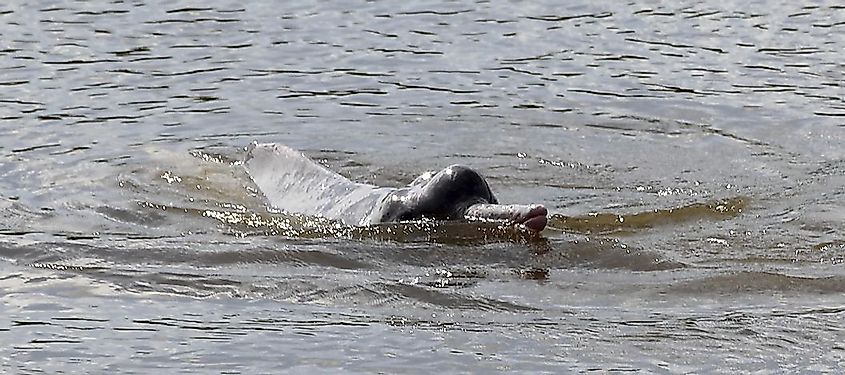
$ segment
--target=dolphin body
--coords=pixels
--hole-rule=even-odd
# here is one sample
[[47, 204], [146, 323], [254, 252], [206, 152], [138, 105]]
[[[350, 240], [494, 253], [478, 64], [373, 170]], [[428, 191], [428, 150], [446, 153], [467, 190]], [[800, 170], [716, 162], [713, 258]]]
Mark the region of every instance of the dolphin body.
[[423, 219], [448, 220], [492, 220], [520, 224], [535, 232], [541, 231], [547, 225], [547, 210], [541, 205], [500, 205], [483, 177], [472, 169], [461, 165], [451, 165], [438, 172], [424, 174], [405, 187], [399, 188], [382, 187], [354, 182], [324, 167], [297, 151], [279, 144], [253, 144], [249, 148], [244, 164], [247, 172], [273, 207], [289, 212], [317, 216], [340, 221], [348, 225], [363, 226], [387, 222], [397, 222]]

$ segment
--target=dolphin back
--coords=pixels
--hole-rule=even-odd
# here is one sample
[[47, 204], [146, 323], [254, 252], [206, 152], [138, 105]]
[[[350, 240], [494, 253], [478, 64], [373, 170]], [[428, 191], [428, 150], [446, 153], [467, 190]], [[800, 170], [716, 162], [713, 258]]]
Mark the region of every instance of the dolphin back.
[[246, 171], [271, 205], [286, 212], [325, 217], [329, 219], [339, 220], [348, 225], [367, 225], [373, 223], [372, 214], [380, 203], [394, 189], [356, 183], [332, 171], [313, 161], [301, 153], [286, 146], [275, 144], [252, 144], [249, 149], [244, 164]]

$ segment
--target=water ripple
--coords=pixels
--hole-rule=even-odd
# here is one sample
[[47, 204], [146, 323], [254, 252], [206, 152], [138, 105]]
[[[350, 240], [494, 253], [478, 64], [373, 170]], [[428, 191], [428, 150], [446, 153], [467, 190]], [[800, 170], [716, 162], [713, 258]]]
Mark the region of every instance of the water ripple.
[[[557, 2], [267, 2], [144, 2], [50, 2], [0, 4], [0, 246], [0, 357], [16, 359], [0, 365], [3, 373], [198, 371], [242, 373], [328, 372], [492, 372], [504, 369], [520, 372], [836, 372], [841, 362], [843, 223], [843, 43], [844, 7], [836, 3], [683, 1], [675, 3]], [[545, 204], [552, 212], [550, 229], [535, 237], [511, 227], [427, 222], [356, 228], [268, 211], [238, 165], [245, 146], [253, 141], [287, 143], [356, 181], [399, 187], [424, 171], [462, 162], [484, 173], [500, 201]]]

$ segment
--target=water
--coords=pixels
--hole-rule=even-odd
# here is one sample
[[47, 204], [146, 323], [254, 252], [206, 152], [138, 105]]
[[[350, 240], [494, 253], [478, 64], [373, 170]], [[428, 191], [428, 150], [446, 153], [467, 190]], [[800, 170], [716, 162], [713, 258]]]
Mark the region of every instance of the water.
[[[0, 7], [0, 329], [0, 371], [10, 373], [146, 373], [157, 370], [220, 373], [339, 372], [386, 373], [647, 371], [652, 372], [834, 372], [844, 366], [845, 218], [845, 76], [845, 8], [837, 2], [576, 2], [345, 2], [8, 2]], [[251, 141], [286, 143], [355, 181], [400, 187], [424, 171], [462, 162], [484, 173], [502, 203], [544, 203], [554, 216], [539, 239], [504, 227], [447, 223], [426, 223], [359, 229], [269, 212], [237, 162]]]

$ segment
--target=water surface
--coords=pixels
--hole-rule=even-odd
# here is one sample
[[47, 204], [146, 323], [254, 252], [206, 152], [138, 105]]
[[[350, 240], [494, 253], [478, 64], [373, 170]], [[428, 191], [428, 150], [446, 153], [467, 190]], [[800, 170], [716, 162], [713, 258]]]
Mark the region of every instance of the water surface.
[[[146, 373], [152, 370], [221, 373], [338, 372], [584, 372], [593, 371], [702, 372], [833, 372], [844, 365], [845, 219], [845, 76], [845, 7], [835, 2], [683, 1], [667, 5], [660, 2], [433, 2], [172, 2], [141, 1], [108, 3], [10, 2], [0, 7], [0, 369], [9, 373], [64, 372]], [[399, 187], [425, 171], [460, 162], [480, 171], [503, 203], [544, 203], [554, 215], [540, 238], [493, 225], [423, 223], [360, 229], [269, 211], [238, 163], [250, 141], [286, 143], [355, 181]]]

